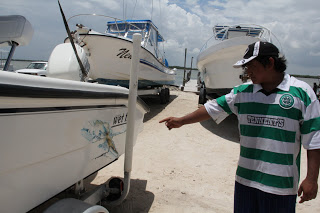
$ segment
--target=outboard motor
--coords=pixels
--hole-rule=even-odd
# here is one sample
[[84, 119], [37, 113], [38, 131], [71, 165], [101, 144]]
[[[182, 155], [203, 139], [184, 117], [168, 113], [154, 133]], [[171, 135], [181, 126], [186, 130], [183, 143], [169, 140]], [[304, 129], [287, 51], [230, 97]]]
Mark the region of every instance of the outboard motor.
[[[48, 65], [48, 69], [47, 77], [57, 78], [64, 79], [80, 81], [83, 81], [84, 77], [83, 76], [78, 62], [73, 49], [70, 43], [64, 43], [56, 46], [52, 52], [49, 58]], [[85, 73], [89, 73], [90, 67], [86, 54], [83, 48], [82, 48], [77, 44], [75, 44], [76, 49], [80, 59], [85, 69]]]

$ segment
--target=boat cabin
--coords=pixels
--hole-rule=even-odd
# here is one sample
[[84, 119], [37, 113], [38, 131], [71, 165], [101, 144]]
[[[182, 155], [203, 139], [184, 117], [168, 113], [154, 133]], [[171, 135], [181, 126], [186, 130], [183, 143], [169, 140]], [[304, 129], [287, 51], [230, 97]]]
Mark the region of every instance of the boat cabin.
[[151, 20], [126, 20], [122, 21], [112, 21], [107, 23], [107, 28], [106, 33], [130, 39], [132, 39], [134, 33], [139, 33], [142, 35], [142, 39], [141, 46], [145, 48], [158, 58], [162, 58], [163, 57], [160, 53], [159, 48], [159, 42], [163, 42], [164, 40], [162, 36], [160, 34], [157, 27], [155, 26]]

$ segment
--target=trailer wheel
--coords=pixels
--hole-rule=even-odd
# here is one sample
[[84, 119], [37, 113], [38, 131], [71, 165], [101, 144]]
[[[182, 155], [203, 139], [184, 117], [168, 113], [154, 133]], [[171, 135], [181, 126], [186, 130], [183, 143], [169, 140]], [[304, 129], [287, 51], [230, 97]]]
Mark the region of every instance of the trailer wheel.
[[166, 102], [167, 104], [170, 100], [170, 92], [169, 88], [165, 88], [165, 92]]
[[109, 182], [109, 187], [111, 192], [109, 194], [106, 198], [108, 201], [114, 201], [120, 198], [121, 195], [124, 189], [124, 185], [123, 181], [119, 178], [112, 178]]
[[160, 102], [161, 104], [165, 104], [166, 102], [166, 93], [165, 89], [161, 89], [159, 96], [160, 96]]
[[199, 99], [198, 103], [203, 105], [204, 104], [205, 104], [207, 100], [206, 95], [206, 90], [203, 86], [202, 88], [201, 86], [199, 95]]

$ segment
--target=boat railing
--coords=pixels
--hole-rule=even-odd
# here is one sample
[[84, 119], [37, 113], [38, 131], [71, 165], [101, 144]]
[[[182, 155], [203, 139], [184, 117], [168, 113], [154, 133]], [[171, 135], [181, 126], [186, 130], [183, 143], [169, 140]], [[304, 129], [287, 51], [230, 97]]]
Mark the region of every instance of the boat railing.
[[136, 24], [128, 22], [125, 20], [109, 16], [105, 15], [97, 14], [78, 14], [71, 16], [67, 21], [68, 23], [73, 19], [77, 17], [86, 16], [102, 17], [110, 20], [107, 22], [113, 22], [114, 27], [115, 26], [114, 30], [110, 30], [108, 33], [108, 29], [102, 31], [105, 32], [103, 33], [110, 34], [121, 37], [126, 37], [130, 38], [134, 33], [138, 33], [142, 34], [142, 40], [145, 39], [146, 39], [143, 32], [147, 30], [143, 28], [139, 28]]
[[213, 27], [213, 34], [204, 44], [201, 48], [200, 51], [201, 52], [208, 48], [208, 46], [217, 41], [218, 40], [222, 41], [226, 39], [232, 38], [240, 36], [246, 36], [257, 37], [261, 39], [272, 43], [274, 38], [280, 46], [281, 51], [283, 49], [282, 48], [281, 44], [277, 38], [271, 31], [271, 30], [267, 28], [260, 25], [252, 24], [236, 24], [238, 25], [225, 26], [221, 25], [217, 25]]

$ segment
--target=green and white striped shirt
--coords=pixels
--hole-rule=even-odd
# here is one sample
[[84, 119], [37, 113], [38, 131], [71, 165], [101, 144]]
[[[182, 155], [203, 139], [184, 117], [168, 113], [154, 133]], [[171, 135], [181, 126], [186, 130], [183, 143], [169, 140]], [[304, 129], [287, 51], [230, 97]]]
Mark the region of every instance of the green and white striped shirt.
[[261, 92], [261, 85], [249, 83], [235, 87], [230, 93], [215, 100], [206, 103], [205, 107], [210, 116], [218, 123], [233, 112], [239, 119], [240, 145], [240, 154], [236, 176], [236, 181], [244, 185], [262, 190], [266, 192], [281, 195], [292, 195], [296, 194], [298, 190], [300, 167], [300, 157], [301, 143], [306, 150], [316, 149], [320, 149], [320, 105], [311, 87], [306, 83], [286, 74], [282, 82], [272, 94], [266, 95]]

